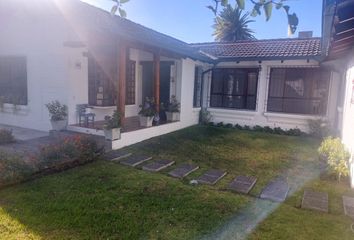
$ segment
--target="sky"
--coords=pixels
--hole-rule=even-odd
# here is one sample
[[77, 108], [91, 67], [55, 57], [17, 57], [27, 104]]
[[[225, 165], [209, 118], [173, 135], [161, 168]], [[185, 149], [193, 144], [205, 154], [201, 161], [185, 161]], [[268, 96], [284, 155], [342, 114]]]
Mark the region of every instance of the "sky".
[[[189, 43], [214, 41], [212, 28], [214, 15], [206, 6], [211, 4], [213, 0], [131, 0], [123, 6], [128, 15], [128, 19], [160, 32]], [[299, 19], [298, 31], [314, 31], [314, 36], [321, 37], [321, 22], [322, 0], [288, 0], [286, 4], [290, 6], [290, 13], [295, 12]], [[253, 18], [256, 22], [249, 24], [249, 28], [253, 30], [257, 39], [286, 38], [288, 37], [287, 19], [284, 11], [273, 9], [272, 18], [267, 22], [264, 15]], [[107, 10], [111, 10], [112, 0], [81, 0], [96, 6]], [[245, 11], [250, 11], [252, 7], [250, 0], [246, 0], [246, 7]], [[235, 4], [235, 0], [229, 0], [231, 4]], [[291, 37], [297, 37], [296, 33]]]

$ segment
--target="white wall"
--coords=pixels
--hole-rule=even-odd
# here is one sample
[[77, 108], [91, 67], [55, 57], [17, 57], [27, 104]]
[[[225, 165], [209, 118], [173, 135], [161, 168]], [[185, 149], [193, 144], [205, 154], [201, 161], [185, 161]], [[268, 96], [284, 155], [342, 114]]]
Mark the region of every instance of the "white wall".
[[353, 189], [354, 187], [354, 131], [354, 58], [352, 57], [348, 62], [348, 66], [346, 71], [345, 80], [345, 90], [344, 95], [345, 95], [343, 107], [342, 135], [343, 142], [347, 147], [351, 154], [350, 164], [351, 176], [351, 185]]
[[70, 48], [64, 47], [63, 43], [67, 41], [72, 41], [78, 39], [76, 34], [65, 20], [59, 11], [51, 5], [32, 4], [28, 1], [12, 0], [14, 1], [0, 1], [0, 20], [1, 24], [0, 31], [0, 56], [25, 56], [27, 60], [27, 70], [28, 104], [25, 106], [20, 106], [21, 110], [16, 113], [13, 113], [10, 105], [6, 105], [5, 111], [0, 113], [0, 123], [25, 127], [41, 130], [50, 130], [49, 116], [45, 104], [53, 100], [58, 100], [69, 106], [69, 122], [74, 121], [74, 114], [75, 109], [74, 104], [82, 102], [87, 102], [87, 59], [82, 54], [87, 50], [83, 48]]
[[[318, 116], [296, 114], [276, 113], [267, 112], [267, 104], [270, 70], [275, 67], [318, 67], [319, 63], [312, 60], [308, 62], [305, 60], [287, 60], [282, 63], [279, 61], [264, 61], [260, 64], [257, 62], [242, 62], [238, 63], [234, 62], [226, 62], [218, 64], [217, 67], [234, 68], [242, 68], [261, 67], [261, 71], [259, 72], [258, 81], [256, 106], [256, 110], [240, 110], [216, 108], [209, 107], [208, 109], [212, 115], [212, 121], [216, 123], [221, 122], [235, 124], [254, 126], [257, 125], [263, 126], [278, 127], [285, 129], [298, 128], [304, 131], [308, 131], [308, 119], [317, 119]], [[326, 116], [329, 120], [334, 121], [336, 112], [336, 106], [339, 83], [339, 76], [332, 74], [330, 85], [330, 90], [328, 100], [328, 111]], [[206, 80], [208, 86], [207, 97], [209, 103], [210, 101], [210, 93], [211, 77], [209, 76]]]

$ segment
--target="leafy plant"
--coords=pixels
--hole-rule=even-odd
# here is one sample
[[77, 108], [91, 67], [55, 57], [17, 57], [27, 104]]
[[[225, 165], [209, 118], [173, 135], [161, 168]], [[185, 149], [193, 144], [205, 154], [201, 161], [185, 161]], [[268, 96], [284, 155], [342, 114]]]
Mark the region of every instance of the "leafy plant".
[[327, 160], [327, 164], [330, 171], [336, 174], [337, 176], [338, 181], [340, 181], [342, 176], [348, 176], [349, 174], [349, 161], [350, 155], [348, 151], [347, 151], [339, 138], [328, 137], [322, 142], [318, 150], [319, 154], [320, 154]]
[[167, 111], [170, 112], [180, 112], [180, 104], [176, 98], [176, 96], [174, 95], [172, 95], [170, 100], [168, 104], [167, 105]]
[[139, 106], [142, 109], [139, 111], [139, 115], [146, 117], [152, 117], [156, 115], [157, 113], [155, 105], [155, 101], [154, 98], [149, 98], [147, 96], [143, 104]]
[[105, 120], [104, 129], [109, 130], [116, 128], [120, 128], [121, 126], [121, 114], [116, 110], [115, 110], [112, 116], [105, 116]]
[[5, 144], [15, 142], [15, 139], [13, 135], [11, 130], [5, 129], [0, 129], [0, 144]]
[[331, 130], [329, 126], [330, 126], [328, 122], [322, 119], [318, 119], [312, 120], [311, 118], [308, 122], [310, 133], [313, 137], [320, 138], [324, 138], [330, 135]]
[[58, 121], [65, 120], [67, 117], [68, 113], [68, 109], [66, 105], [65, 104], [61, 104], [58, 100], [56, 100], [44, 105], [46, 106], [48, 110], [52, 121]]
[[206, 108], [202, 108], [199, 115], [199, 120], [200, 124], [207, 125], [210, 121], [211, 123], [212, 118], [211, 114]]

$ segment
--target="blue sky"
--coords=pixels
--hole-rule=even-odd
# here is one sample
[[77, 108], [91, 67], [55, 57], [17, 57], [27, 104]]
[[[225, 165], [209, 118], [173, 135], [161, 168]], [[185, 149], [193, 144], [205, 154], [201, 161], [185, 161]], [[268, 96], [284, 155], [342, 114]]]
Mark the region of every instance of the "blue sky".
[[[205, 7], [213, 1], [211, 0], [130, 0], [124, 7], [128, 14], [128, 19], [141, 24], [145, 26], [187, 42], [204, 42], [213, 41], [212, 33], [213, 13]], [[299, 22], [298, 31], [314, 31], [314, 36], [321, 36], [321, 20], [322, 0], [288, 0], [287, 4], [291, 7], [290, 12], [296, 12], [299, 18]], [[266, 23], [264, 15], [253, 18], [256, 21], [248, 26], [255, 31], [256, 39], [283, 38], [288, 37], [287, 32], [287, 21], [284, 11], [273, 9], [272, 18]], [[82, 0], [99, 7], [110, 10], [113, 1], [108, 0]], [[249, 0], [246, 0], [246, 11], [252, 7]], [[232, 4], [236, 0], [230, 0]]]

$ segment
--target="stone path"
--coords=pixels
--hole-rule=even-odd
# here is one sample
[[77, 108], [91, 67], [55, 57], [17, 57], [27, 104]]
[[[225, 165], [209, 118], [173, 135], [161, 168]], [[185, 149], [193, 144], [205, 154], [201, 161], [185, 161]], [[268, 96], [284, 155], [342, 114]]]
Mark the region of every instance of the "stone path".
[[262, 191], [260, 198], [269, 200], [277, 202], [281, 202], [285, 201], [286, 198], [289, 190], [289, 186], [286, 180], [280, 177], [278, 177], [269, 182], [268, 184]]
[[214, 185], [222, 178], [227, 174], [226, 172], [219, 170], [212, 169], [204, 173], [204, 174], [197, 178], [198, 183], [213, 185]]
[[142, 155], [131, 155], [131, 156], [124, 158], [120, 163], [127, 166], [135, 167], [140, 164], [149, 160], [153, 158], [151, 157], [150, 157]]
[[352, 197], [343, 196], [343, 203], [344, 211], [345, 215], [349, 216], [353, 218], [354, 218], [354, 198]]
[[301, 206], [302, 208], [316, 210], [324, 212], [328, 212], [328, 194], [323, 192], [317, 192], [310, 190], [305, 190], [304, 193]]
[[153, 172], [157, 172], [162, 170], [168, 167], [173, 165], [175, 162], [176, 161], [168, 160], [157, 160], [159, 161], [154, 161], [156, 162], [149, 163], [142, 167], [143, 170]]
[[168, 173], [170, 176], [177, 178], [183, 178], [190, 174], [200, 168], [198, 167], [200, 166], [188, 164], [182, 164], [184, 165], [180, 165], [175, 169], [173, 170]]
[[238, 176], [229, 184], [228, 188], [233, 191], [240, 193], [247, 194], [249, 193], [256, 183], [257, 179], [256, 177], [248, 176]]
[[111, 151], [107, 153], [106, 153], [104, 157], [106, 160], [111, 161], [118, 161], [124, 158], [131, 156], [132, 154], [127, 152], [121, 151]]

